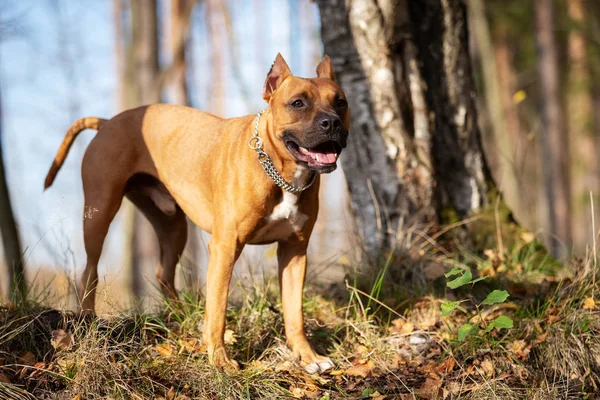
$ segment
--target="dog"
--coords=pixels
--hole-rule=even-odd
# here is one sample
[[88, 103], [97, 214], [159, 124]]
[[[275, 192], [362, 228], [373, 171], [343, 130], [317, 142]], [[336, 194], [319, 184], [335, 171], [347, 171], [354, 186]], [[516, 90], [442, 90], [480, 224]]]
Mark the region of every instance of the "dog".
[[85, 200], [84, 215], [84, 239], [87, 261], [80, 287], [80, 312], [93, 315], [98, 277], [97, 268], [106, 234], [124, 196], [134, 203], [150, 221], [157, 235], [160, 247], [160, 261], [156, 275], [163, 295], [177, 298], [174, 283], [175, 269], [187, 240], [186, 216], [202, 229], [211, 233], [206, 295], [206, 319], [202, 337], [212, 364], [223, 369], [239, 369], [238, 364], [227, 356], [224, 343], [226, 308], [233, 266], [245, 245], [278, 243], [279, 280], [287, 343], [308, 372], [321, 372], [333, 367], [331, 360], [316, 353], [311, 347], [305, 335], [302, 302], [306, 271], [308, 242], [318, 214], [319, 175], [335, 170], [340, 153], [347, 143], [350, 119], [347, 98], [336, 82], [330, 60], [326, 55], [318, 65], [316, 78], [294, 77], [282, 56], [278, 54], [266, 78], [262, 96], [269, 105], [262, 113], [235, 118], [225, 119], [188, 107], [162, 104], [145, 106], [126, 111], [108, 120], [90, 117], [77, 120], [67, 132], [45, 180], [45, 190], [51, 185], [77, 135], [86, 128], [99, 131], [86, 150], [82, 163], [82, 180]]

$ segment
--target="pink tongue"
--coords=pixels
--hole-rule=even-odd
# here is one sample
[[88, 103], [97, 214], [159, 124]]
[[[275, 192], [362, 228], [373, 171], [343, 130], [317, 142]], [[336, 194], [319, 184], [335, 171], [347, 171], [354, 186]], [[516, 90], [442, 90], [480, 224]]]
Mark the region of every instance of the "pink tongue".
[[315, 161], [322, 164], [330, 164], [336, 162], [336, 156], [335, 151], [327, 151], [327, 152], [311, 150], [300, 147], [300, 151], [304, 154], [308, 155]]

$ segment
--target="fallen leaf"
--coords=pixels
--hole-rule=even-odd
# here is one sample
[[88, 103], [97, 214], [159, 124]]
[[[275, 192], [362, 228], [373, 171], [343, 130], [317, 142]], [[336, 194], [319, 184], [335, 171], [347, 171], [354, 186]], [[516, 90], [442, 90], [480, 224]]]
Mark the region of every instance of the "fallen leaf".
[[65, 331], [61, 329], [51, 331], [51, 345], [57, 350], [66, 350], [70, 348], [74, 344], [74, 340], [71, 333]]
[[31, 367], [34, 369], [32, 373], [31, 372], [30, 377], [34, 377], [43, 373], [45, 371], [43, 371], [46, 367], [46, 363], [44, 362], [37, 362]]
[[442, 383], [442, 380], [429, 377], [427, 377], [422, 387], [415, 390], [414, 392], [419, 396], [429, 398], [437, 398], [438, 393]]
[[348, 376], [353, 376], [366, 377], [372, 374], [373, 369], [375, 368], [375, 364], [372, 360], [368, 360], [368, 361], [362, 364], [358, 364], [349, 368], [344, 371], [344, 374]]
[[227, 329], [224, 334], [224, 340], [225, 344], [233, 344], [237, 342], [237, 339], [235, 338], [234, 331], [229, 329]]
[[335, 371], [330, 371], [329, 374], [333, 376], [339, 376], [343, 374], [344, 372], [344, 370], [333, 370]]
[[595, 309], [595, 301], [593, 297], [588, 297], [590, 298], [586, 298], [583, 303], [583, 309], [591, 310]]
[[541, 334], [534, 342], [535, 345], [545, 342], [547, 336], [547, 332]]
[[0, 373], [0, 383], [9, 384], [11, 383], [10, 379], [5, 375]]
[[181, 347], [181, 350], [189, 354], [201, 354], [206, 352], [206, 346], [203, 345], [200, 339], [189, 339], [185, 340], [181, 338], [178, 342]]
[[413, 323], [404, 319], [399, 318], [392, 321], [393, 326], [392, 329], [393, 332], [401, 334], [409, 334], [413, 332], [415, 327]]
[[81, 400], [82, 398], [81, 394], [77, 394], [76, 396], [71, 399], [72, 400]]
[[24, 352], [26, 353], [22, 353], [18, 360], [20, 365], [21, 364], [27, 366], [32, 366], [36, 363], [36, 359], [35, 355], [31, 352]]
[[556, 315], [550, 315], [548, 318], [547, 322], [548, 324], [552, 324], [560, 320], [562, 318]]
[[523, 340], [516, 340], [513, 342], [508, 344], [506, 347], [513, 355], [519, 359], [526, 359], [530, 351], [531, 346], [527, 344], [528, 343]]
[[450, 372], [454, 369], [456, 362], [456, 361], [453, 357], [449, 357], [444, 360], [437, 366], [435, 367], [435, 371], [439, 373], [446, 373], [446, 374]]
[[381, 394], [377, 391], [376, 391], [372, 393], [371, 392], [370, 398], [378, 400], [382, 400], [386, 399], [386, 396]]
[[493, 363], [489, 358], [485, 358], [481, 363], [481, 369], [483, 370], [484, 374], [487, 378], [493, 378], [495, 374], [495, 369]]
[[159, 344], [155, 346], [155, 347], [159, 354], [165, 357], [170, 357], [173, 355], [174, 351], [175, 350], [173, 346], [167, 343], [162, 343], [164, 344]]
[[166, 399], [169, 400], [174, 400], [175, 398], [175, 393], [176, 395], [175, 389], [172, 385], [166, 395]]

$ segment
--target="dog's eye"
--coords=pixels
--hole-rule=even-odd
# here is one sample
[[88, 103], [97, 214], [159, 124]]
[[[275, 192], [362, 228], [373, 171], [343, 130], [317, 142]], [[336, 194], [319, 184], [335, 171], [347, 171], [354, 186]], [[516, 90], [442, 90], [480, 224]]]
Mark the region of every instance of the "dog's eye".
[[294, 108], [302, 108], [304, 106], [304, 102], [303, 101], [298, 99], [298, 100], [293, 101], [291, 104]]
[[335, 104], [337, 108], [345, 108], [347, 105], [347, 101], [343, 99], [339, 98], [341, 99], [337, 99]]

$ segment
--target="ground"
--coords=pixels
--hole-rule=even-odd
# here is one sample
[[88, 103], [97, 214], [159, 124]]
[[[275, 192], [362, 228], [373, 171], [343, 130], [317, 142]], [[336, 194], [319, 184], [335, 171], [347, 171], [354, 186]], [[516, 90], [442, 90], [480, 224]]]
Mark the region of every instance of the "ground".
[[54, 310], [36, 301], [0, 307], [0, 398], [94, 399], [107, 398], [149, 398], [184, 399], [193, 398], [248, 399], [306, 398], [313, 399], [361, 398], [380, 399], [526, 398], [530, 399], [593, 398], [600, 381], [600, 315], [595, 300], [597, 267], [594, 256], [562, 266], [541, 253], [535, 238], [524, 236], [508, 250], [491, 249], [476, 255], [462, 251], [437, 257], [419, 252], [388, 258], [375, 279], [361, 282], [360, 277], [349, 275], [347, 283], [328, 288], [308, 287], [305, 303], [307, 331], [316, 350], [333, 358], [337, 368], [321, 375], [306, 374], [285, 345], [281, 311], [275, 285], [247, 290], [241, 301], [231, 304], [228, 315], [226, 339], [230, 354], [243, 365], [239, 372], [224, 373], [209, 366], [202, 341], [203, 300], [182, 292], [179, 302], [166, 302], [157, 315], [127, 313], [109, 318], [80, 318], [71, 313]]

